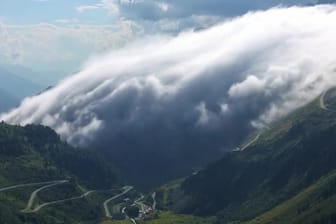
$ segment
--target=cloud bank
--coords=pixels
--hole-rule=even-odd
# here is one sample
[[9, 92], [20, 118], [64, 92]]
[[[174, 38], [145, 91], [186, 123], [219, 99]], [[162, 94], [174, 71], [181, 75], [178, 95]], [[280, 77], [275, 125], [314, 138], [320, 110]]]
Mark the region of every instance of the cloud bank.
[[189, 0], [98, 0], [100, 1], [87, 5], [81, 5], [76, 8], [78, 12], [83, 13], [95, 10], [100, 10], [107, 11], [110, 17], [114, 18], [130, 20], [136, 23], [149, 33], [167, 32], [176, 33], [186, 29], [195, 29], [206, 28], [226, 19], [232, 17], [242, 15], [250, 11], [263, 10], [278, 6], [288, 7], [291, 6], [303, 6], [317, 4], [318, 0], [270, 0], [266, 1], [262, 0], [249, 0], [251, 1], [239, 0]]
[[167, 0], [163, 1], [151, 0], [102, 0], [102, 4], [112, 4], [119, 9], [118, 12], [129, 18], [152, 20], [156, 20], [164, 18], [178, 18], [189, 17], [193, 15], [201, 15], [222, 16], [229, 17], [243, 14], [249, 11], [266, 9], [280, 5], [287, 6], [314, 4], [318, 1], [316, 0], [270, 0], [266, 1], [262, 0], [252, 0], [248, 1], [242, 0], [209, 0], [205, 1], [201, 0], [193, 0], [192, 2], [187, 0]]
[[325, 89], [335, 84], [336, 53], [336, 6], [331, 6], [279, 8], [247, 14], [208, 29], [197, 32], [185, 32], [173, 38], [167, 37], [157, 37], [127, 47], [91, 61], [78, 73], [64, 80], [54, 88], [40, 95], [24, 100], [18, 108], [6, 114], [1, 115], [0, 119], [15, 124], [37, 123], [51, 126], [66, 140], [72, 144], [83, 146], [93, 146], [104, 151], [122, 169], [135, 176], [144, 171], [149, 176], [154, 176], [157, 171], [162, 178], [173, 177], [215, 158], [223, 152], [234, 147], [255, 128], [260, 128], [278, 119], [315, 98]]
[[[138, 26], [130, 21], [122, 21], [116, 25], [84, 25], [78, 24], [70, 25], [65, 21], [57, 21], [66, 23], [61, 25], [56, 25], [44, 23], [33, 25], [11, 25], [0, 22], [0, 62], [8, 65], [16, 64], [30, 68], [41, 73], [52, 70], [56, 70], [64, 76], [63, 72], [73, 72], [84, 61], [92, 54], [99, 54], [103, 52], [123, 46], [127, 42], [132, 40], [142, 33], [142, 29]], [[56, 62], [58, 66], [54, 66]]]

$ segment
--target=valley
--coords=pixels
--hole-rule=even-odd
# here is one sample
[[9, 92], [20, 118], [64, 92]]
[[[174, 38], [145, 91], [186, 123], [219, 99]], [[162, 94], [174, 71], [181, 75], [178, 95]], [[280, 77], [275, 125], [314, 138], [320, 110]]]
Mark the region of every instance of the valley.
[[[336, 89], [333, 88], [322, 93], [320, 97], [272, 126], [248, 138], [239, 149], [228, 153], [221, 160], [190, 176], [167, 184], [145, 194], [141, 193], [131, 186], [123, 186], [112, 170], [99, 173], [108, 175], [96, 179], [97, 172], [77, 174], [77, 168], [71, 165], [76, 160], [86, 168], [88, 162], [100, 169], [107, 169], [103, 166], [91, 161], [92, 157], [84, 159], [77, 155], [89, 151], [78, 151], [69, 164], [65, 163], [67, 158], [60, 155], [60, 152], [68, 154], [76, 148], [61, 152], [58, 147], [69, 147], [58, 141], [58, 137], [48, 128], [37, 126], [18, 127], [1, 123], [0, 132], [2, 144], [8, 145], [13, 139], [17, 139], [11, 150], [4, 148], [0, 149], [2, 163], [0, 170], [0, 216], [3, 221], [8, 219], [13, 223], [21, 223], [5, 216], [5, 210], [9, 216], [19, 217], [29, 223], [46, 223], [52, 222], [72, 223], [80, 220], [86, 223], [117, 224], [129, 223], [162, 224], [170, 223], [211, 224], [240, 223], [248, 224], [263, 223], [300, 223], [309, 216], [313, 220], [332, 220], [336, 213], [333, 209], [336, 202], [334, 199], [335, 167], [332, 159], [335, 155], [331, 147], [334, 143], [332, 138], [320, 136], [321, 134], [329, 136], [330, 132], [336, 131], [334, 127], [336, 115], [333, 110], [333, 103], [336, 98]], [[11, 175], [15, 166], [21, 167], [21, 176]], [[34, 139], [35, 133], [44, 134], [44, 140]], [[61, 173], [57, 167], [60, 162], [64, 164]], [[13, 165], [9, 167], [6, 162], [9, 158]], [[57, 151], [59, 159], [51, 157]], [[22, 143], [22, 134], [28, 137]], [[314, 129], [306, 128], [314, 123]], [[110, 183], [109, 176], [115, 180]], [[314, 206], [310, 205], [311, 201], [315, 201]], [[101, 164], [106, 164], [96, 157]], [[319, 208], [326, 212], [319, 213]], [[14, 160], [20, 161], [16, 166]], [[282, 158], [285, 151], [287, 156]], [[309, 133], [308, 138], [304, 137]]]
[[[117, 189], [101, 190], [90, 190], [86, 192], [81, 195], [63, 199], [59, 199], [54, 201], [42, 202], [40, 201], [41, 205], [35, 202], [45, 190], [51, 188], [55, 191], [57, 191], [57, 186], [69, 184], [69, 180], [58, 180], [56, 181], [51, 181], [35, 183], [21, 184], [1, 188], [0, 192], [9, 195], [14, 191], [18, 191], [25, 188], [32, 189], [31, 187], [39, 186], [40, 184], [41, 187], [33, 191], [30, 195], [29, 199], [25, 208], [21, 210], [22, 213], [31, 214], [40, 212], [43, 209], [53, 209], [49, 207], [57, 205], [61, 205], [71, 201], [83, 199], [87, 197], [92, 194], [98, 194], [103, 192], [107, 195], [111, 193], [112, 197], [106, 200], [102, 203], [100, 207], [104, 208], [104, 214], [107, 219], [112, 219], [111, 208], [114, 210], [113, 207], [120, 205], [119, 207], [127, 205], [124, 203], [117, 204], [111, 203], [115, 200], [120, 199], [125, 199], [128, 193], [134, 189], [130, 186], [125, 186], [121, 188]], [[128, 198], [128, 204], [134, 206], [139, 205], [140, 208], [139, 213], [139, 217], [141, 219], [145, 218], [148, 214], [155, 211], [155, 201], [153, 201], [153, 207], [145, 205], [143, 201], [144, 197], [143, 196], [135, 200]], [[124, 214], [125, 218], [130, 219], [125, 212], [126, 206], [121, 209], [115, 214]], [[136, 222], [134, 218], [138, 218], [138, 217], [134, 217], [132, 219], [135, 224]], [[135, 203], [129, 203], [133, 201]], [[135, 193], [132, 194], [135, 195]], [[113, 204], [113, 206], [110, 205]]]
[[108, 163], [98, 155], [91, 151], [73, 148], [60, 140], [56, 133], [46, 127], [36, 125], [23, 127], [0, 123], [0, 162], [0, 223], [7, 223], [70, 223], [79, 222], [98, 223], [110, 220], [123, 220], [130, 223], [141, 223], [144, 219], [157, 216], [158, 212], [156, 208], [156, 192], [146, 196], [136, 191], [133, 186], [123, 186], [123, 182]]
[[91, 0], [0, 0], [0, 224], [336, 224], [336, 0]]

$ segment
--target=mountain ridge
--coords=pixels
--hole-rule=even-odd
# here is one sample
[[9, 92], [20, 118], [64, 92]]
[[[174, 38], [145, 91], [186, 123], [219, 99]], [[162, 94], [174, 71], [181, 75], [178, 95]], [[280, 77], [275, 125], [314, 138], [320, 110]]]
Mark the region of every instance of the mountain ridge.
[[[59, 136], [50, 128], [38, 125], [28, 125], [24, 127], [8, 125], [1, 121], [0, 126], [0, 223], [18, 224], [23, 223], [72, 223], [84, 220], [92, 221], [102, 218], [102, 212], [100, 208], [102, 200], [109, 195], [109, 188], [119, 189], [123, 183], [114, 168], [101, 157], [93, 151], [83, 149], [73, 148], [66, 143], [61, 141]], [[96, 194], [92, 194], [94, 189]]]
[[11, 72], [4, 68], [0, 67], [0, 89], [2, 89], [20, 100], [26, 97], [34, 95], [39, 92], [42, 88], [41, 86], [25, 78], [19, 76], [14, 73]]
[[[334, 162], [336, 158], [336, 142], [333, 137], [336, 133], [335, 112], [329, 109], [325, 110], [320, 107], [320, 100], [317, 99], [305, 107], [301, 108], [275, 124], [268, 130], [264, 131], [256, 141], [243, 151], [228, 152], [220, 161], [212, 163], [198, 173], [187, 178], [168, 193], [169, 197], [173, 203], [169, 205], [162, 206], [183, 213], [205, 216], [216, 215], [222, 223], [229, 223], [233, 221], [247, 221], [281, 204], [313, 185], [321, 178], [336, 169]], [[327, 92], [325, 105], [331, 106], [334, 101], [335, 88]]]

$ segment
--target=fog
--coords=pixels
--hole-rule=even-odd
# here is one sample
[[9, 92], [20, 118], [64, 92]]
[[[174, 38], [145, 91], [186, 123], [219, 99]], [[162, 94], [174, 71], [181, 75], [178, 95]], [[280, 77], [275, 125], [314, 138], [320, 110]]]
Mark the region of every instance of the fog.
[[[173, 176], [181, 170], [188, 171], [216, 158], [224, 152], [232, 149], [251, 132], [266, 126], [314, 99], [324, 90], [334, 85], [336, 78], [335, 72], [336, 64], [336, 7], [326, 6], [278, 8], [246, 14], [202, 31], [192, 31], [181, 33], [177, 37], [157, 36], [139, 41], [119, 50], [89, 61], [83, 67], [80, 72], [64, 80], [53, 88], [37, 96], [25, 99], [18, 108], [0, 116], [0, 119], [13, 124], [23, 124], [34, 123], [47, 125], [55, 129], [65, 140], [74, 145], [97, 148], [104, 151], [122, 168], [132, 173], [145, 171], [162, 172], [165, 177], [164, 167], [169, 167], [174, 160], [176, 171], [165, 176]], [[130, 166], [134, 164], [141, 164], [141, 168]], [[152, 170], [157, 166], [163, 170]]]

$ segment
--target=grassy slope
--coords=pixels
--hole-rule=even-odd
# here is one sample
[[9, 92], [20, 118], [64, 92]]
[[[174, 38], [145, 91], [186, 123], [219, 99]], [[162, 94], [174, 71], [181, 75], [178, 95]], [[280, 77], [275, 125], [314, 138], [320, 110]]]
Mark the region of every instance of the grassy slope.
[[[214, 220], [210, 219], [203, 218], [187, 215], [179, 215], [168, 212], [163, 212], [161, 213], [160, 213], [158, 218], [156, 219], [144, 221], [139, 221], [136, 223], [143, 224], [212, 224]], [[131, 222], [127, 220], [121, 221], [112, 221], [108, 220], [101, 223], [102, 224], [130, 224]]]
[[179, 205], [176, 204], [176, 201], [178, 201], [178, 198], [176, 197], [179, 197], [181, 193], [180, 191], [180, 187], [184, 179], [178, 179], [180, 180], [173, 181], [162, 186], [155, 192], [157, 192], [156, 199], [157, 203], [157, 207], [162, 210], [177, 210], [173, 208]]
[[332, 173], [322, 178], [316, 183], [307, 188], [294, 197], [288, 200], [269, 211], [251, 221], [244, 223], [247, 224], [262, 224], [271, 223], [275, 224], [290, 223], [303, 223], [307, 224], [322, 223], [336, 223], [336, 172], [332, 172]]
[[195, 175], [188, 178], [183, 183], [181, 188], [185, 193], [183, 197], [177, 203], [185, 205], [180, 211], [200, 215], [218, 215], [223, 223], [238, 220], [247, 220], [261, 214], [294, 196], [317, 181], [321, 177], [336, 169], [336, 138], [336, 112], [320, 110], [317, 100], [274, 125], [271, 129], [263, 133], [260, 138], [245, 151], [228, 153], [222, 160], [210, 165], [204, 170]]
[[[80, 195], [87, 190], [96, 189], [106, 189], [120, 185], [119, 179], [110, 166], [98, 156], [92, 152], [76, 149], [71, 147], [59, 139], [55, 132], [48, 128], [34, 125], [25, 127], [13, 126], [2, 123], [0, 125], [0, 187], [4, 187], [18, 184], [65, 179], [69, 180], [69, 183], [48, 189], [41, 192], [38, 196], [35, 205], [46, 202]], [[103, 202], [110, 194], [101, 197], [100, 194], [93, 194], [86, 198], [53, 206], [43, 209], [35, 214], [25, 214], [20, 211], [25, 208], [30, 194], [40, 186], [16, 189], [4, 192], [0, 192], [0, 223], [18, 224], [21, 223], [77, 223], [83, 220], [97, 220], [103, 217], [101, 206]]]

